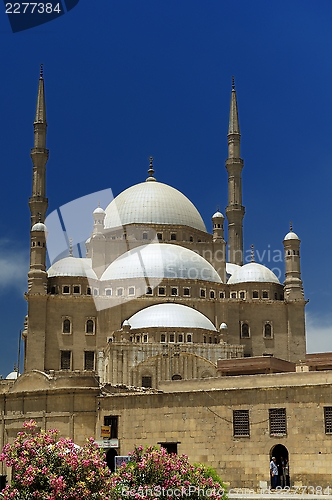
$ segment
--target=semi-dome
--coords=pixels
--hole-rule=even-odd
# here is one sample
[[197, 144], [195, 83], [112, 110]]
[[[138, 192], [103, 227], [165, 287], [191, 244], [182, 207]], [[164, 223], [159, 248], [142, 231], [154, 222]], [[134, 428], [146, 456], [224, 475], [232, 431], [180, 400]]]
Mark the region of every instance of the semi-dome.
[[6, 380], [15, 380], [17, 379], [19, 375], [17, 371], [15, 370], [11, 372], [6, 376]]
[[70, 256], [60, 260], [56, 262], [49, 268], [47, 272], [49, 278], [52, 277], [70, 276], [83, 277], [94, 279], [98, 279], [96, 275], [92, 268], [92, 263], [91, 259], [87, 258], [78, 258]]
[[102, 281], [142, 278], [159, 279], [167, 278], [184, 279], [191, 279], [222, 283], [220, 276], [209, 262], [193, 251], [178, 245], [162, 243], [152, 243], [147, 245], [143, 245], [125, 253], [108, 266], [101, 278]]
[[113, 228], [129, 224], [157, 224], [180, 225], [188, 226], [198, 230], [206, 232], [206, 228], [202, 218], [196, 208], [188, 198], [179, 191], [172, 187], [156, 181], [145, 182], [132, 186], [121, 193], [110, 203], [106, 209], [106, 216], [104, 224], [104, 228]]
[[284, 239], [285, 240], [299, 240], [299, 238], [297, 234], [292, 231], [288, 232], [290, 233], [287, 233]]
[[260, 264], [253, 262], [244, 265], [235, 271], [229, 279], [227, 284], [233, 284], [245, 282], [260, 282], [275, 283], [280, 284], [280, 283], [277, 277], [271, 270], [264, 266]]
[[136, 313], [128, 320], [131, 327], [131, 329], [152, 328], [160, 327], [163, 328], [184, 328], [189, 329], [200, 328], [212, 331], [217, 331], [214, 325], [208, 318], [198, 311], [190, 307], [178, 304], [158, 304], [146, 308]]

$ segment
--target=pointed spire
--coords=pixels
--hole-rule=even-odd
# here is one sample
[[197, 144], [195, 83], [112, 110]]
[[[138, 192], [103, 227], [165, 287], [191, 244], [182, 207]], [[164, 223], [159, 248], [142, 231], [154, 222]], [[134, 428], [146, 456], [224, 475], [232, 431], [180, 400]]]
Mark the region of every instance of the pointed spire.
[[251, 244], [250, 248], [251, 250], [251, 262], [255, 262], [255, 255], [254, 244]]
[[145, 180], [148, 181], [156, 181], [155, 177], [154, 176], [154, 172], [153, 163], [154, 159], [151, 155], [149, 158], [149, 167], [148, 171], [149, 177]]
[[240, 129], [239, 125], [238, 112], [237, 100], [235, 86], [234, 75], [232, 78], [232, 90], [231, 97], [230, 110], [229, 123], [228, 134], [240, 134]]
[[71, 237], [69, 240], [69, 256], [73, 257], [73, 240]]
[[44, 87], [43, 68], [43, 64], [41, 64], [40, 67], [40, 73], [38, 89], [37, 103], [36, 108], [36, 112], [34, 124], [38, 123], [42, 123], [46, 125], [46, 113], [45, 94]]

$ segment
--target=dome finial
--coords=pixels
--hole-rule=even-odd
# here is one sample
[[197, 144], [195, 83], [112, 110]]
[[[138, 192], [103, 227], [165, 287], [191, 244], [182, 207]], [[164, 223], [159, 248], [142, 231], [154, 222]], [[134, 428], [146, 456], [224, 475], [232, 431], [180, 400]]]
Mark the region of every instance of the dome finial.
[[233, 75], [232, 78], [232, 91], [235, 91], [235, 79]]
[[148, 172], [149, 176], [146, 180], [147, 181], [154, 181], [156, 180], [154, 176], [154, 172], [153, 163], [154, 159], [151, 155], [149, 158], [149, 168]]
[[40, 65], [40, 79], [43, 79], [43, 66], [44, 66], [42, 62]]
[[38, 221], [40, 224], [41, 220], [41, 214], [42, 213], [38, 212]]
[[73, 257], [73, 240], [71, 237], [69, 240], [69, 256]]
[[294, 231], [293, 230], [293, 225], [291, 221], [290, 223], [290, 232]]
[[255, 262], [255, 255], [254, 244], [251, 244], [250, 248], [251, 250], [251, 262]]

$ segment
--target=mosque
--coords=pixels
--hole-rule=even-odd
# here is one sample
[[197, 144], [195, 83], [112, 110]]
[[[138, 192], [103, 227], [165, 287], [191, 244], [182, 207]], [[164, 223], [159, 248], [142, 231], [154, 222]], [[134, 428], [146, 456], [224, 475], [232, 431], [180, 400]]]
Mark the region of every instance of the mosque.
[[[137, 444], [161, 444], [171, 451], [188, 454], [190, 459], [210, 464], [233, 486], [266, 484], [269, 480], [268, 464], [272, 454], [289, 458], [292, 481], [311, 481], [322, 486], [328, 482], [329, 472], [323, 458], [332, 451], [331, 356], [306, 357], [305, 318], [305, 301], [300, 266], [300, 239], [292, 229], [284, 236], [285, 279], [282, 283], [270, 269], [254, 261], [244, 263], [242, 181], [241, 139], [236, 92], [233, 80], [229, 115], [227, 171], [228, 175], [227, 244], [225, 238], [225, 218], [219, 210], [212, 217], [212, 234], [207, 231], [204, 221], [193, 203], [174, 187], [158, 182], [151, 156], [146, 180], [121, 192], [103, 208], [99, 206], [92, 213], [93, 230], [86, 236], [86, 257], [74, 256], [71, 244], [67, 256], [53, 261], [48, 269], [46, 263], [47, 222], [46, 167], [48, 156], [46, 145], [47, 128], [43, 72], [40, 73], [34, 130], [32, 193], [29, 202], [31, 215], [30, 264], [26, 297], [28, 308], [24, 331], [24, 374], [1, 383], [2, 444], [13, 439], [25, 418], [35, 418], [41, 428], [55, 427], [79, 444], [92, 435], [105, 451], [111, 468], [115, 455], [125, 455]], [[306, 441], [311, 442], [304, 460], [301, 445]], [[315, 427], [315, 440], [309, 438]]]

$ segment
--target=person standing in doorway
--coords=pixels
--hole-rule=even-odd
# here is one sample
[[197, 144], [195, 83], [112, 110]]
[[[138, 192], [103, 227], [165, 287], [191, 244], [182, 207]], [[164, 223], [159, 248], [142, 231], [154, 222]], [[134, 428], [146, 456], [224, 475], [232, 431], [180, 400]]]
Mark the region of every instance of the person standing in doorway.
[[271, 487], [272, 489], [276, 489], [278, 482], [279, 477], [278, 476], [278, 468], [276, 462], [276, 458], [274, 457], [272, 457], [272, 459], [270, 463], [270, 469], [271, 483]]

